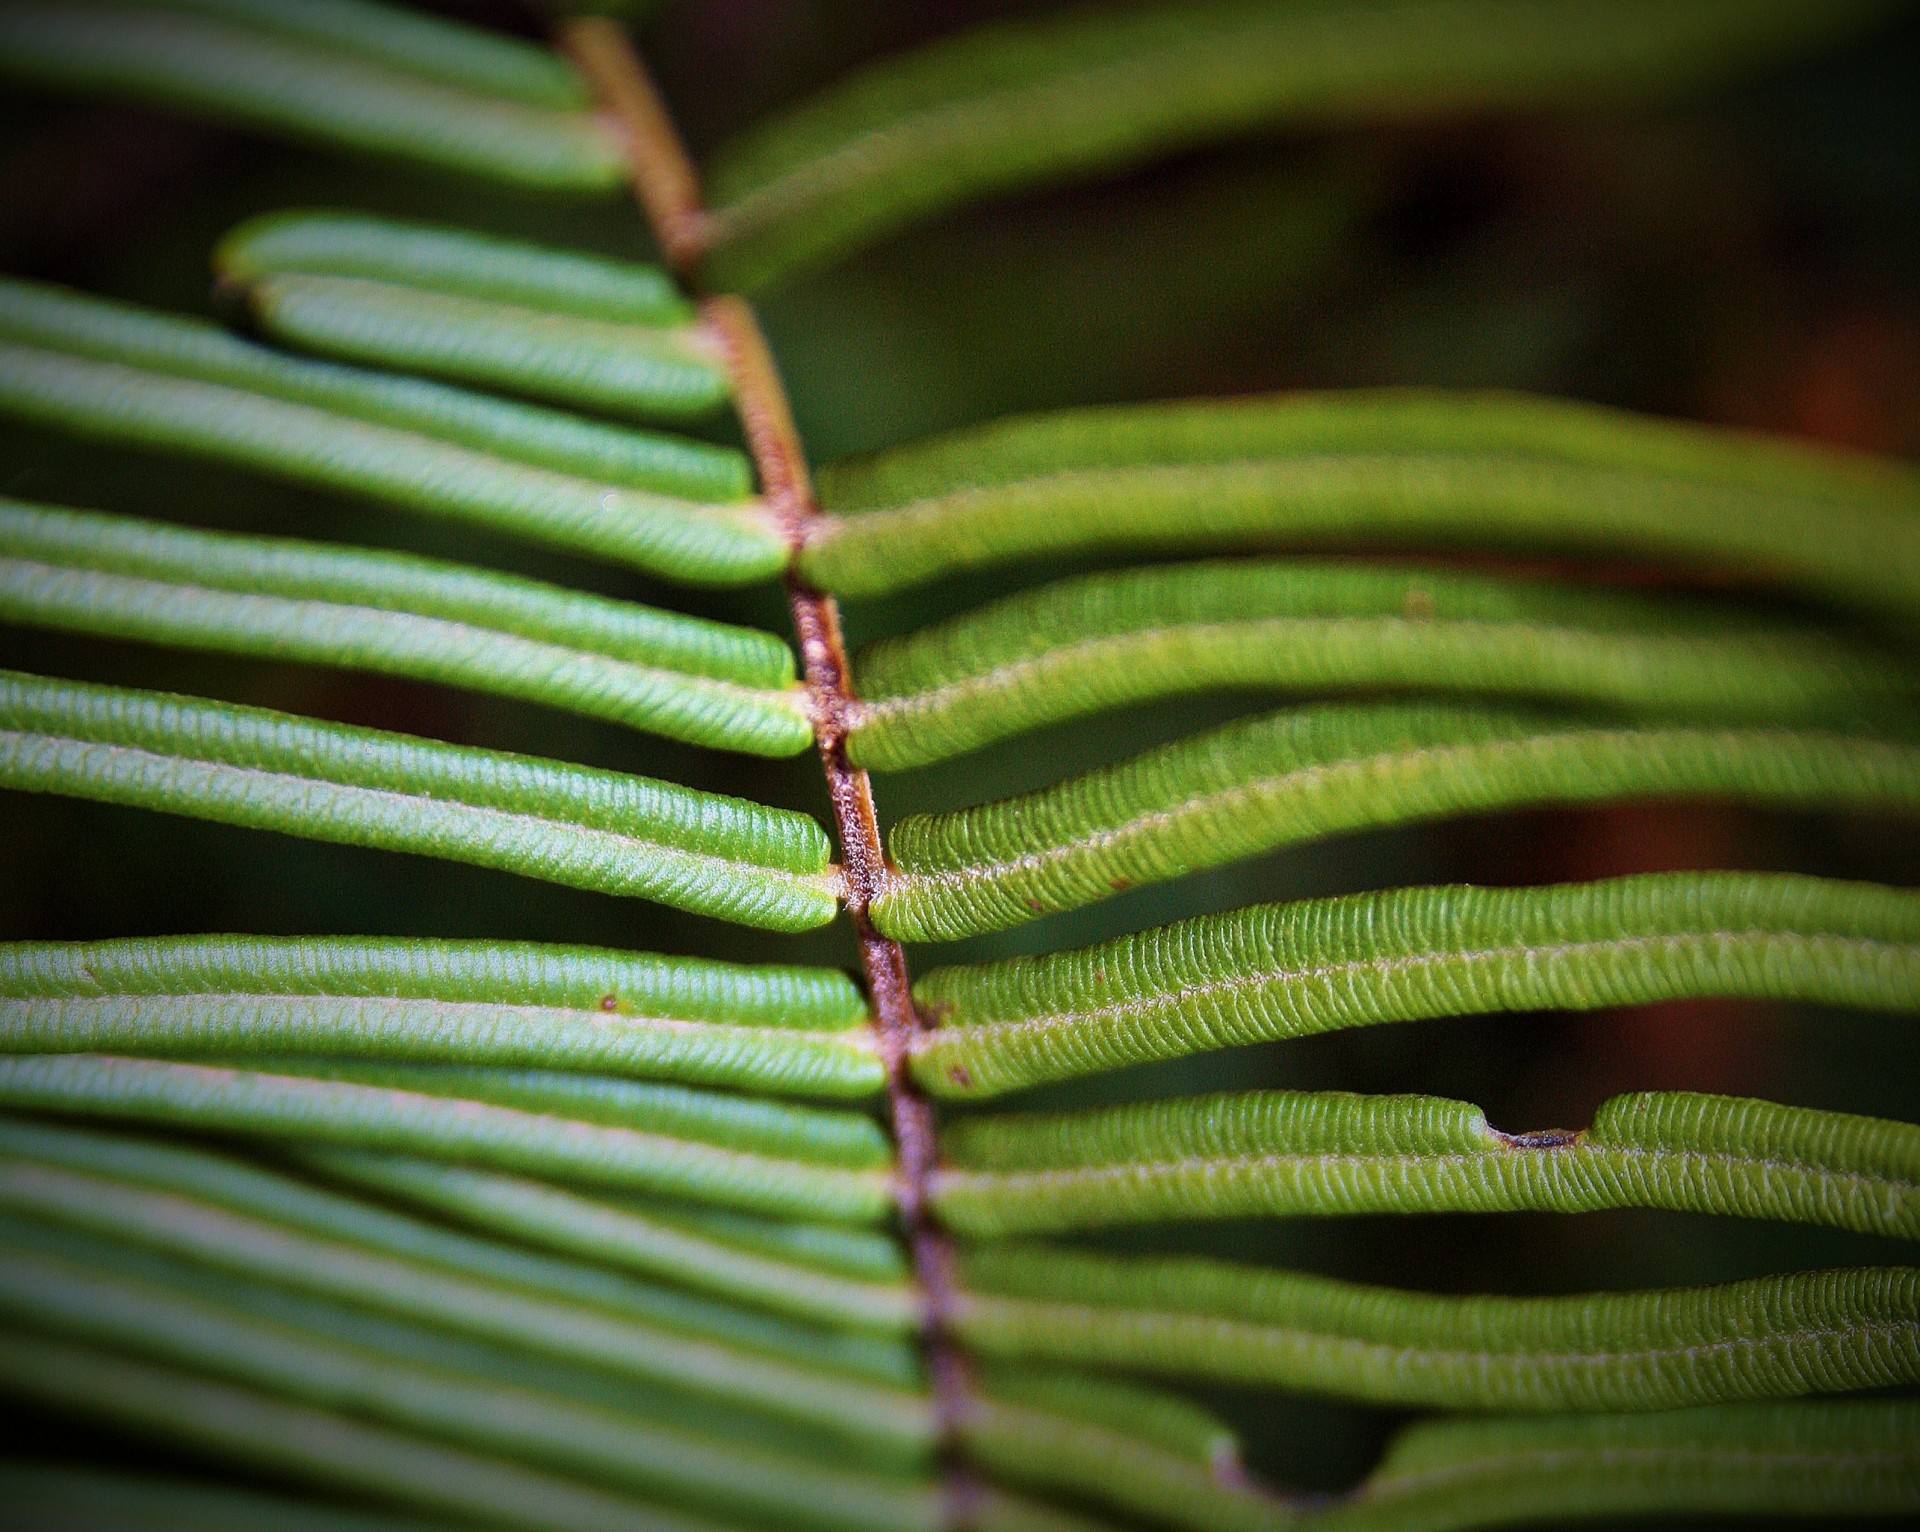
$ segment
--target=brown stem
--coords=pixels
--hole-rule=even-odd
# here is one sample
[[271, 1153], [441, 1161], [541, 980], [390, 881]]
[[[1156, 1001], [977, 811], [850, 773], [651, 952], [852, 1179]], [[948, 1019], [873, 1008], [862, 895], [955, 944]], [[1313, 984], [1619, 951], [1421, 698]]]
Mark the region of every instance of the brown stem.
[[[970, 1379], [950, 1329], [955, 1293], [951, 1248], [930, 1217], [927, 1192], [938, 1157], [931, 1102], [915, 1088], [909, 1070], [913, 1039], [923, 1023], [913, 1001], [907, 959], [901, 945], [874, 930], [868, 908], [888, 874], [868, 774], [850, 764], [846, 750], [847, 721], [854, 701], [837, 601], [807, 584], [795, 571], [787, 582], [816, 736], [838, 830], [848, 911], [855, 928], [887, 1080], [887, 1099], [898, 1156], [897, 1201], [925, 1310], [924, 1343], [937, 1412], [949, 1447], [967, 1403]], [[619, 27], [603, 20], [584, 18], [566, 24], [561, 43], [594, 85], [628, 152], [632, 182], [667, 258], [690, 284], [695, 284], [708, 218], [697, 175], [654, 85]], [[743, 298], [723, 294], [702, 299], [703, 325], [726, 360], [745, 434], [766, 501], [796, 554], [819, 516], [807, 463], [781, 378], [753, 309]]]

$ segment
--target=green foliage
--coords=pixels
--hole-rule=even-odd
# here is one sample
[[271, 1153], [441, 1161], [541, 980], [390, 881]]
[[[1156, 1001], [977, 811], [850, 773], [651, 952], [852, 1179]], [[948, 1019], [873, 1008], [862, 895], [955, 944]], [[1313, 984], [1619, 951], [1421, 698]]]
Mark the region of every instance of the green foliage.
[[1307, 1390], [1384, 1404], [1482, 1410], [1596, 1412], [1653, 1409], [1820, 1392], [1845, 1392], [1913, 1382], [1920, 1367], [1920, 1272], [1905, 1268], [1853, 1269], [1768, 1277], [1713, 1288], [1535, 1298], [1434, 1296], [1195, 1258], [1119, 1258], [1067, 1250], [989, 1244], [964, 1254], [961, 1328], [971, 1346], [1006, 1357], [1128, 1368], [1161, 1376]]
[[611, 190], [622, 178], [618, 149], [585, 111], [552, 100], [579, 91], [558, 61], [538, 56], [530, 65], [522, 51], [457, 24], [341, 3], [270, 4], [257, 0], [177, 4], [168, 0], [8, 0], [0, 9], [0, 75], [33, 88], [124, 97], [323, 145], [410, 160], [512, 184], [572, 192]]
[[1127, 936], [1082, 951], [931, 971], [916, 984], [916, 999], [941, 1021], [914, 1059], [915, 1075], [931, 1093], [986, 1096], [1049, 1081], [1219, 1048], [1443, 1015], [1612, 1007], [1719, 995], [1906, 1011], [1920, 998], [1920, 898], [1908, 891], [1782, 875], [1682, 872], [1535, 889], [1435, 887], [1246, 908]]
[[1920, 579], [1920, 481], [1911, 469], [1565, 402], [1500, 395], [1391, 390], [1068, 412], [993, 425], [883, 454], [822, 475], [822, 497], [839, 515], [804, 552], [801, 567], [830, 591], [857, 597], [910, 587], [957, 571], [1023, 559], [1216, 547], [1380, 544], [1642, 556], [1736, 571], [1752, 580], [1912, 622]]
[[1299, 561], [1234, 560], [1101, 573], [1009, 598], [919, 633], [878, 643], [859, 655], [862, 696], [848, 745], [855, 761], [876, 771], [919, 766], [1038, 727], [1202, 691], [1252, 689], [1305, 692], [1391, 690], [1504, 694], [1633, 712], [1774, 722], [1873, 716], [1910, 703], [1884, 656], [1817, 627], [1762, 621], [1675, 601], [1414, 568]]
[[1812, 1223], [1902, 1238], [1920, 1237], [1920, 1126], [1746, 1099], [1680, 1092], [1621, 1095], [1601, 1104], [1589, 1129], [1507, 1133], [1493, 1128], [1477, 1106], [1433, 1097], [1356, 1095], [1340, 1092], [1256, 1092], [1178, 1099], [1082, 1112], [969, 1118], [942, 1136], [947, 1169], [936, 1175], [933, 1195], [948, 1226], [970, 1235], [1006, 1235], [1138, 1222], [1252, 1216], [1521, 1211], [1583, 1212], [1602, 1208], [1646, 1207]]
[[1799, 0], [1671, 5], [1639, 0], [1452, 0], [1448, 3], [1351, 0], [1213, 0], [1204, 4], [1081, 5], [1064, 13], [987, 28], [870, 67], [723, 150], [713, 172], [719, 206], [710, 267], [720, 282], [749, 289], [863, 244], [898, 226], [991, 194], [1085, 173], [1118, 170], [1189, 146], [1278, 124], [1425, 114], [1440, 108], [1516, 108], [1586, 96], [1658, 92], [1725, 74], [1874, 17], [1885, 8], [1873, 0], [1821, 6]]
[[812, 818], [647, 779], [179, 696], [0, 673], [0, 786], [115, 802], [335, 842], [428, 854], [591, 889], [642, 898], [777, 930], [804, 930], [833, 919], [837, 903], [825, 834]]
[[1642, 798], [1720, 798], [1781, 807], [1874, 810], [1910, 815], [1920, 808], [1920, 749], [1870, 736], [1808, 731], [1580, 724], [1551, 715], [1424, 703], [1353, 703], [1301, 708], [1239, 722], [1027, 796], [935, 816], [908, 816], [893, 827], [887, 845], [898, 870], [873, 904], [876, 925], [906, 940], [940, 940], [1008, 927], [1051, 911], [1075, 908], [1124, 890], [1332, 833], [1496, 809]]
[[[1920, 1008], [1920, 893], [1782, 873], [1689, 871], [1534, 888], [1410, 887], [1204, 914], [1065, 953], [989, 944], [918, 981], [919, 1032], [840, 971], [479, 938], [155, 936], [0, 947], [0, 1391], [103, 1456], [129, 1437], [272, 1494], [0, 1465], [0, 1494], [22, 1524], [405, 1532], [410, 1524], [286, 1499], [297, 1492], [510, 1532], [1114, 1532], [1422, 1532], [1623, 1514], [1920, 1512], [1920, 1421], [1913, 1398], [1809, 1399], [1920, 1383], [1920, 1274], [1907, 1266], [1776, 1272], [1715, 1286], [1520, 1296], [1406, 1290], [1213, 1257], [1026, 1245], [1018, 1235], [1229, 1219], [1652, 1208], [1920, 1237], [1920, 1127], [1881, 1118], [1684, 1090], [1616, 1094], [1582, 1131], [1500, 1132], [1476, 1106], [1442, 1097], [1201, 1086], [1289, 1082], [1277, 1060], [1196, 1056], [1392, 1022], [1724, 997], [1901, 1012]], [[731, 445], [677, 434], [731, 406], [764, 458], [783, 416], [722, 305], [698, 306], [657, 266], [415, 219], [311, 208], [249, 217], [214, 251], [215, 298], [255, 334], [39, 283], [0, 278], [0, 411], [22, 427], [329, 492], [592, 561], [602, 589], [680, 604], [637, 576], [712, 587], [695, 616], [476, 564], [176, 525], [177, 495], [125, 515], [0, 500], [0, 620], [90, 639], [393, 676], [625, 725], [709, 755], [533, 715], [552, 759], [157, 691], [0, 671], [0, 784], [486, 868], [787, 934], [827, 927], [845, 901], [895, 939], [966, 938], [1336, 833], [1523, 808], [1666, 798], [1909, 817], [1920, 807], [1920, 478], [1910, 466], [1514, 393], [1383, 390], [1093, 409], [1000, 423], [826, 469], [820, 518]], [[767, 282], [963, 202], [1282, 126], [1640, 97], [1718, 82], [1860, 28], [1891, 1], [1213, 0], [1098, 8], [1000, 24], [877, 64], [720, 152], [720, 206], [667, 214], [658, 245], [724, 286]], [[130, 99], [491, 180], [472, 217], [548, 231], [557, 207], [509, 204], [513, 189], [682, 196], [602, 23], [562, 27], [570, 55], [364, 0], [0, 0], [0, 76], [37, 89]], [[1114, 738], [1025, 795], [893, 819], [885, 867], [829, 838], [763, 761], [822, 743], [841, 812], [864, 793], [839, 767], [913, 768], [1102, 715]], [[1414, 1423], [1349, 1493], [1295, 1498], [1263, 1484], [1271, 1441], [1238, 1442], [1244, 1388], [1480, 1416]], [[853, 599], [951, 583], [923, 605], [851, 614], [873, 642], [845, 674], [807, 626], [810, 697], [785, 639], [750, 626], [781, 578]], [[1288, 705], [1088, 771], [1165, 735], [1159, 712], [1249, 691]], [[1303, 556], [1332, 549], [1556, 558], [1553, 575]], [[1386, 155], [1357, 193], [1332, 153], [1322, 167], [1344, 224], [1378, 196]], [[405, 914], [416, 930], [500, 926], [465, 903]], [[949, 1098], [924, 1168], [912, 1091]], [[963, 1099], [1060, 1086], [1014, 1113], [968, 1114]], [[1264, 556], [1078, 571], [1185, 549]], [[1633, 580], [1717, 591], [1596, 589], [1596, 555]], [[650, 943], [700, 947], [700, 925], [665, 917]], [[1019, 562], [1054, 582], [1008, 595], [999, 571]], [[1188, 261], [1214, 259], [1212, 222], [1185, 231]], [[377, 199], [447, 216], [397, 179]], [[183, 660], [159, 684], [220, 688]], [[900, 959], [860, 927], [876, 975]], [[1162, 1382], [1213, 1388], [1220, 1416]]]
[[519, 697], [702, 745], [777, 757], [810, 747], [812, 734], [787, 648], [759, 631], [700, 621], [506, 576], [396, 555], [206, 532], [0, 500], [0, 615], [20, 624], [313, 664], [339, 665]]
[[215, 325], [178, 315], [162, 314], [37, 283], [0, 278], [0, 336], [19, 344], [238, 389], [438, 439], [488, 454], [597, 482], [699, 501], [735, 502], [751, 497], [751, 469], [738, 451], [659, 433], [637, 430], [413, 378], [309, 360], [244, 340]]

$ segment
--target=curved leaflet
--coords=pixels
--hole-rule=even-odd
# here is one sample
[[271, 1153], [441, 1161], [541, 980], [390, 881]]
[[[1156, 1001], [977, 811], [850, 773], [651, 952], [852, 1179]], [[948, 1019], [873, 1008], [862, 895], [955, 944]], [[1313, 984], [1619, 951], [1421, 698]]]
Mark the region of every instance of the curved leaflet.
[[635, 896], [772, 929], [806, 929], [832, 920], [838, 901], [824, 831], [809, 817], [637, 777], [177, 696], [0, 673], [0, 787], [90, 798], [347, 844], [437, 856], [605, 892]]
[[910, 768], [967, 752], [1035, 728], [1187, 694], [1228, 689], [1315, 692], [1372, 690], [1505, 695], [1639, 713], [1771, 722], [1912, 716], [1914, 686], [1891, 656], [1809, 624], [1765, 622], [1713, 607], [1559, 585], [1385, 565], [1251, 560], [1219, 561], [1098, 574], [1055, 584], [862, 651], [855, 666], [861, 693], [852, 721], [848, 750], [855, 761], [877, 771]]
[[1920, 606], [1920, 476], [1902, 465], [1558, 400], [1500, 393], [1386, 389], [1078, 410], [995, 423], [831, 468], [820, 476], [823, 502], [834, 512], [801, 557], [808, 578], [844, 597], [887, 593], [970, 568], [1045, 557], [1207, 548], [1334, 546], [1506, 549], [1653, 558], [1782, 587], [1912, 624]]
[[1237, 722], [1039, 792], [946, 814], [905, 817], [890, 830], [887, 847], [897, 867], [872, 907], [876, 926], [901, 940], [943, 940], [1016, 925], [1043, 914], [1093, 903], [1119, 891], [1344, 831], [1522, 807], [1645, 798], [1714, 798], [1766, 805], [1911, 814], [1920, 809], [1920, 748], [1901, 742], [1830, 732], [1583, 724], [1550, 715], [1442, 704], [1384, 703], [1310, 706]]
[[1873, 885], [1769, 874], [1671, 873], [1542, 888], [1429, 887], [1250, 907], [1122, 937], [1083, 950], [931, 971], [915, 985], [915, 998], [940, 1024], [921, 1038], [913, 1069], [924, 1088], [941, 1095], [984, 1096], [1157, 1059], [1348, 1028], [1461, 1014], [1602, 1008], [1717, 995], [1903, 1011], [1920, 1007], [1920, 894]]
[[1468, 1211], [1586, 1211], [1614, 1207], [1648, 1207], [1814, 1223], [1903, 1238], [1920, 1237], [1920, 1126], [1746, 1099], [1675, 1092], [1618, 1096], [1601, 1105], [1589, 1130], [1509, 1134], [1491, 1128], [1478, 1107], [1439, 1098], [1269, 1091], [1188, 1099], [1084, 1112], [969, 1119], [942, 1135], [948, 1165], [935, 1179], [934, 1199], [944, 1221], [963, 1234], [993, 1236], [1167, 1219]]

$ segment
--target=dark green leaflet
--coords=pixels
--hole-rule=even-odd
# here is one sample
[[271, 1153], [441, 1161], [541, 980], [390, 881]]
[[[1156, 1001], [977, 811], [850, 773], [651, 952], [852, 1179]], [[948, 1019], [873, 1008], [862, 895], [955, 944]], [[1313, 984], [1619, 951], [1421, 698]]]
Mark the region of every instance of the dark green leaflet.
[[539, 1532], [723, 1532], [722, 1525], [657, 1509], [580, 1483], [241, 1388], [64, 1342], [0, 1335], [0, 1390], [69, 1418], [87, 1419], [187, 1449], [200, 1456], [279, 1474], [302, 1484], [363, 1494], [409, 1509]]
[[766, 510], [756, 504], [710, 505], [649, 491], [609, 485], [465, 447], [443, 438], [253, 391], [63, 351], [0, 343], [0, 413], [87, 438], [199, 456], [326, 489], [364, 496], [410, 512], [440, 515], [689, 583], [735, 585], [755, 582], [780, 571], [788, 561], [785, 543]]
[[9, 0], [0, 9], [0, 73], [19, 83], [66, 92], [134, 99], [244, 127], [359, 152], [401, 158], [525, 187], [576, 192], [612, 192], [623, 172], [617, 144], [584, 111], [530, 103], [461, 67], [462, 85], [401, 67], [362, 46], [350, 51], [295, 34], [282, 23], [272, 28], [163, 6], [81, 0]]
[[1206, 401], [1062, 412], [976, 428], [830, 469], [821, 476], [821, 497], [839, 516], [820, 531], [801, 561], [810, 578], [847, 597], [902, 589], [962, 569], [1035, 558], [1187, 548], [1364, 545], [1563, 551], [1656, 558], [1724, 571], [1913, 623], [1920, 597], [1920, 476], [1900, 465], [1545, 398], [1495, 393], [1360, 390], [1243, 401]]
[[[769, 1255], [770, 1238], [756, 1250], [724, 1229], [707, 1233], [668, 1212], [529, 1179], [382, 1153], [329, 1149], [309, 1157], [329, 1173], [498, 1234], [581, 1258], [667, 1280], [800, 1319], [890, 1334], [914, 1331], [921, 1322], [921, 1298], [904, 1280], [880, 1282], [799, 1267], [789, 1250]], [[856, 1232], [819, 1226], [820, 1234]]]
[[440, 440], [586, 480], [700, 501], [733, 502], [751, 497], [750, 465], [739, 451], [668, 434], [601, 421], [413, 377], [301, 357], [253, 343], [200, 319], [141, 308], [57, 287], [0, 277], [0, 336], [20, 344], [256, 393]]
[[0, 1203], [15, 1215], [207, 1266], [232, 1277], [262, 1283], [559, 1361], [616, 1374], [630, 1386], [662, 1386], [830, 1435], [857, 1451], [897, 1461], [923, 1453], [933, 1437], [927, 1406], [919, 1391], [878, 1375], [869, 1360], [878, 1344], [655, 1290], [613, 1275], [422, 1227], [429, 1241], [456, 1247], [452, 1263], [431, 1246], [425, 1254], [388, 1255], [377, 1208], [364, 1211], [374, 1225], [355, 1240], [329, 1238], [227, 1211], [218, 1205], [25, 1159], [0, 1161]]
[[1920, 1272], [1906, 1267], [1808, 1272], [1699, 1289], [1536, 1298], [1435, 1296], [1195, 1258], [1126, 1258], [1042, 1247], [982, 1246], [965, 1253], [959, 1328], [971, 1347], [1016, 1359], [1126, 1368], [1167, 1377], [1274, 1387], [1404, 1406], [1486, 1410], [1588, 1412], [1646, 1410], [1823, 1392], [1851, 1392], [1920, 1380]]
[[513, 696], [706, 746], [774, 756], [795, 754], [813, 743], [803, 695], [791, 678], [791, 652], [770, 635], [566, 591], [509, 576], [390, 554], [181, 529], [158, 523], [0, 501], [0, 618], [27, 625], [298, 662], [345, 666]]
[[224, 243], [215, 260], [224, 283], [245, 298], [257, 322], [271, 335], [295, 345], [359, 361], [441, 376], [638, 418], [684, 419], [708, 413], [726, 403], [730, 389], [722, 359], [668, 279], [658, 269], [414, 224], [295, 212], [241, 227]]
[[1888, 656], [1811, 625], [1762, 622], [1718, 609], [1559, 585], [1414, 568], [1314, 561], [1243, 560], [1128, 570], [1065, 581], [863, 651], [855, 667], [861, 693], [848, 746], [855, 761], [877, 770], [912, 767], [968, 751], [1039, 726], [1194, 692], [1232, 688], [1313, 692], [1359, 689], [1504, 694], [1679, 716], [1777, 721], [1913, 716], [1914, 680]]
[[944, 940], [1015, 925], [1045, 913], [1087, 905], [1123, 890], [1343, 831], [1524, 807], [1650, 798], [1723, 799], [1769, 806], [1911, 814], [1920, 811], [1920, 747], [1867, 735], [1820, 731], [1580, 723], [1558, 715], [1440, 703], [1321, 704], [1238, 721], [1038, 792], [947, 814], [905, 817], [890, 830], [887, 848], [896, 867], [872, 908], [879, 929], [904, 940]]
[[720, 357], [700, 331], [588, 319], [369, 279], [295, 274], [261, 277], [244, 288], [251, 314], [264, 331], [284, 343], [356, 361], [491, 387], [642, 421], [699, 419], [722, 407], [730, 390]]
[[696, 313], [660, 267], [494, 237], [455, 227], [324, 210], [296, 210], [266, 215], [243, 224], [225, 237], [215, 251], [214, 266], [223, 281], [244, 285], [272, 275], [292, 273], [364, 278], [584, 318], [647, 325], [687, 324]]
[[1211, 3], [1088, 7], [983, 28], [870, 66], [723, 149], [713, 172], [719, 210], [710, 266], [721, 283], [749, 289], [864, 244], [899, 226], [997, 192], [1134, 165], [1190, 146], [1275, 125], [1429, 113], [1442, 108], [1512, 108], [1668, 90], [1707, 81], [1854, 29], [1889, 8], [1872, 0], [1822, 6], [1794, 0], [1663, 5], [1651, 0], [1444, 0], [1284, 5], [1215, 0]]
[[[394, 1316], [390, 1323], [445, 1329], [543, 1355], [576, 1356], [564, 1316], [591, 1315], [652, 1334], [676, 1335], [848, 1378], [911, 1388], [921, 1379], [915, 1351], [895, 1338], [803, 1323], [732, 1302], [643, 1281], [596, 1263], [564, 1258], [473, 1236], [220, 1153], [164, 1141], [0, 1116], [0, 1154], [176, 1200], [94, 1202], [95, 1180], [68, 1182], [78, 1199], [52, 1203], [23, 1185], [13, 1202], [21, 1216], [92, 1230], [94, 1236], [211, 1263], [248, 1281], [286, 1282], [303, 1293]], [[188, 1223], [207, 1205], [253, 1222], [247, 1226], [224, 1222], [190, 1239], [144, 1220], [183, 1199]], [[344, 1246], [400, 1265], [289, 1266], [272, 1253], [316, 1248], [329, 1261]], [[321, 1166], [329, 1179], [353, 1184], [368, 1153], [306, 1149], [300, 1161]], [[642, 1347], [629, 1356], [649, 1383], [671, 1383], [679, 1374], [664, 1366], [668, 1352]], [[321, 1247], [260, 1245], [257, 1224], [321, 1240]], [[560, 1307], [541, 1311], [498, 1301], [502, 1291]], [[360, 1278], [375, 1269], [399, 1277], [370, 1292]], [[898, 1454], [884, 1431], [850, 1438]], [[422, 1294], [446, 1298], [442, 1314]], [[385, 1166], [407, 1163], [381, 1154]]]
[[1060, 1490], [1184, 1532], [1456, 1532], [1541, 1519], [1700, 1513], [1886, 1515], [1920, 1507], [1920, 1451], [1914, 1445], [1920, 1414], [1910, 1400], [1712, 1407], [1647, 1415], [1427, 1422], [1403, 1432], [1379, 1467], [1350, 1495], [1323, 1501], [1287, 1499], [1126, 1433], [996, 1402], [984, 1403], [964, 1426], [968, 1449], [1000, 1473], [1036, 1488]]
[[1736, 996], [1900, 1010], [1920, 1009], [1920, 897], [1910, 891], [1784, 875], [1675, 872], [1539, 889], [1433, 887], [1246, 908], [1119, 938], [1081, 951], [931, 971], [917, 983], [915, 997], [942, 1024], [923, 1040], [913, 1069], [926, 1089], [945, 1095], [986, 1095], [1158, 1058], [1359, 1026], [1478, 1012], [1607, 1007], [1704, 996]]
[[1265, 1092], [1175, 1100], [1086, 1112], [968, 1119], [942, 1136], [948, 1168], [935, 1177], [935, 1199], [944, 1220], [962, 1234], [1003, 1235], [1162, 1219], [1463, 1211], [1586, 1211], [1609, 1207], [1652, 1207], [1823, 1224], [1902, 1238], [1920, 1238], [1920, 1127], [1868, 1117], [1790, 1107], [1749, 1099], [1674, 1092], [1618, 1096], [1603, 1104], [1585, 1132], [1501, 1133], [1468, 1103], [1418, 1096], [1361, 1096], [1338, 1092]]
[[567, 1069], [743, 1088], [771, 1094], [855, 1097], [874, 1095], [885, 1083], [861, 997], [844, 974], [822, 969], [751, 967], [605, 950], [506, 943], [350, 938], [185, 937], [90, 943], [23, 943], [0, 946], [0, 1050], [106, 1052], [139, 1055], [304, 1052], [334, 1057]]
[[304, 1076], [87, 1054], [0, 1057], [0, 1105], [100, 1119], [414, 1154], [534, 1174], [587, 1185], [668, 1195], [756, 1212], [848, 1223], [876, 1223], [891, 1210], [893, 1193], [886, 1170], [817, 1163], [658, 1132], [608, 1126], [476, 1101]]
[[367, 0], [145, 0], [163, 9], [194, 12], [337, 47], [454, 85], [556, 107], [585, 107], [591, 99], [581, 80], [564, 61], [543, 48], [476, 27]]
[[636, 896], [774, 929], [806, 929], [832, 920], [837, 902], [825, 834], [809, 817], [646, 779], [182, 697], [0, 673], [0, 786], [98, 799], [337, 842], [446, 857], [601, 891]]
[[127, 1276], [99, 1273], [70, 1260], [11, 1250], [0, 1258], [0, 1308], [31, 1327], [206, 1372], [317, 1406], [344, 1410], [392, 1426], [594, 1480], [689, 1509], [764, 1518], [782, 1513], [803, 1527], [881, 1532], [934, 1525], [934, 1494], [926, 1488], [727, 1443], [460, 1372], [395, 1361], [317, 1328], [264, 1321], [192, 1294]]

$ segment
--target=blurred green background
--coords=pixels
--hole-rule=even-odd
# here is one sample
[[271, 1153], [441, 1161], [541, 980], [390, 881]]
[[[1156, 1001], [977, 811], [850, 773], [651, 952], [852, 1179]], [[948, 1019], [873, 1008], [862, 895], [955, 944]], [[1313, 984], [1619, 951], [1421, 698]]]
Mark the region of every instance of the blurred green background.
[[[1920, 443], [1920, 19], [1843, 50], [1680, 106], [1270, 138], [1183, 157], [1122, 180], [1003, 202], [920, 228], [766, 297], [763, 312], [818, 462], [1016, 410], [1188, 394], [1384, 383], [1512, 386], [1913, 456]], [[496, 874], [41, 797], [0, 797], [0, 927], [6, 937], [76, 938], [216, 930], [534, 938], [770, 959], [851, 960], [846, 933], [773, 937]], [[206, 252], [238, 220], [275, 208], [332, 204], [423, 217], [629, 255], [646, 253], [645, 226], [626, 204], [539, 199], [284, 148], [133, 109], [18, 98], [0, 104], [0, 268], [175, 309], [212, 313]], [[1904, 1020], [1702, 1003], [1604, 1015], [1440, 1022], [1314, 1039], [1128, 1073], [1049, 1101], [1264, 1084], [1422, 1091], [1472, 1098], [1509, 1129], [1575, 1125], [1618, 1089], [1687, 1088], [1767, 1095], [1810, 1106], [1920, 1118], [1919, 1048]], [[1778, 868], [1912, 883], [1920, 837], [1900, 826], [1666, 808], [1543, 814], [1344, 839], [1125, 897], [990, 939], [912, 954], [917, 970], [954, 957], [1046, 950], [1254, 901], [1440, 880], [1524, 883], [1691, 866]], [[1893, 1245], [1832, 1233], [1653, 1214], [1242, 1226], [1131, 1236], [1133, 1245], [1200, 1247], [1434, 1290], [1555, 1291], [1712, 1280], [1800, 1265], [1904, 1258]], [[402, 682], [0, 631], [0, 665], [191, 692], [658, 775], [826, 814], [817, 762], [757, 763], [655, 742], [559, 713]], [[786, 631], [778, 590], [710, 596], [222, 470], [0, 426], [0, 492], [22, 498], [432, 552]], [[641, 35], [696, 150], [881, 51], [1033, 6], [720, 0], [671, 4]], [[949, 766], [876, 782], [882, 821], [1036, 786], [1272, 701], [1237, 696], [1055, 730]], [[1393, 1421], [1381, 1412], [1222, 1395], [1248, 1432], [1255, 1466], [1291, 1484], [1335, 1488], [1364, 1472]], [[1065, 571], [1029, 568], [850, 610], [855, 639], [903, 630]], [[504, 5], [446, 8], [524, 30], [524, 16]]]

